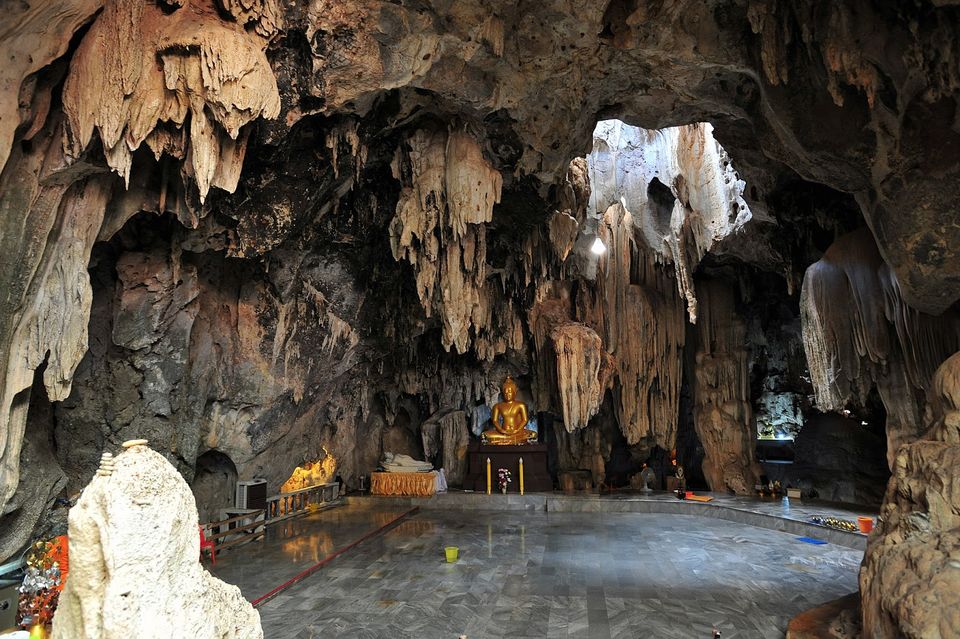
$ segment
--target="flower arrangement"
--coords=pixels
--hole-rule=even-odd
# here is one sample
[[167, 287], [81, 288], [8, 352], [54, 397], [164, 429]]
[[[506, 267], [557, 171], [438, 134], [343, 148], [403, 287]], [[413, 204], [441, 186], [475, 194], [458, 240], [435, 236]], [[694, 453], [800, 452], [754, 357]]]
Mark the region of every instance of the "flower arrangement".
[[[51, 623], [68, 570], [68, 547], [66, 535], [47, 541], [37, 541], [27, 554], [27, 567], [23, 583], [19, 588], [20, 596], [18, 616], [22, 627], [31, 629], [31, 636], [46, 636], [45, 631]], [[37, 631], [36, 625], [42, 629]]]
[[506, 493], [508, 484], [512, 482], [511, 474], [509, 470], [504, 468], [498, 468], [498, 484], [500, 489], [502, 493]]

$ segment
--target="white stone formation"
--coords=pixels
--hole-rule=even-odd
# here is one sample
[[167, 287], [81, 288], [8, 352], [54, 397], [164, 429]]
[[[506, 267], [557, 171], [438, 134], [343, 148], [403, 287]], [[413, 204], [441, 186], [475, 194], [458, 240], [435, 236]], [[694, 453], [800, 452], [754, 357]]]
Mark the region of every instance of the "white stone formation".
[[235, 586], [226, 584], [209, 574], [199, 563], [198, 517], [194, 497], [184, 479], [162, 455], [138, 443], [104, 464], [112, 467], [112, 473], [97, 473], [69, 515], [70, 572], [53, 621], [52, 639], [263, 639], [259, 615]]
[[[594, 132], [592, 150], [588, 157], [590, 185], [590, 213], [602, 216], [611, 205], [619, 202], [633, 215], [638, 234], [657, 257], [657, 262], [674, 264], [679, 292], [685, 300], [691, 321], [696, 323], [697, 301], [692, 275], [700, 261], [715, 243], [738, 231], [752, 219], [752, 213], [742, 195], [746, 184], [738, 175], [728, 155], [712, 135], [713, 127], [707, 122], [653, 131], [630, 126], [618, 120], [599, 121]], [[657, 199], [654, 179], [660, 183], [663, 200]]]

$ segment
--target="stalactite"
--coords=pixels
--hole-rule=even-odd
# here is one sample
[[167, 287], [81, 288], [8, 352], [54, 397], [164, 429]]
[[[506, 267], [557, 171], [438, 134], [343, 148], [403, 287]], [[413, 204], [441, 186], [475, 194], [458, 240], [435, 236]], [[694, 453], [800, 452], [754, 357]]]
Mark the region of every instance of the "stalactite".
[[864, 403], [871, 387], [875, 384], [887, 411], [888, 459], [891, 463], [900, 445], [916, 438], [919, 433], [921, 399], [940, 361], [960, 347], [960, 320], [954, 310], [948, 310], [937, 318], [911, 309], [902, 298], [896, 276], [882, 258], [869, 230], [862, 229], [836, 239], [821, 260], [807, 268], [801, 292], [801, 310], [804, 344], [818, 407], [826, 412]]
[[620, 428], [630, 445], [645, 443], [671, 449], [676, 438], [686, 321], [683, 306], [672, 274], [657, 266], [652, 255], [635, 242], [634, 217], [618, 202], [606, 210], [599, 233], [608, 250], [600, 262], [598, 280], [593, 293], [581, 297], [578, 312], [580, 319], [600, 335], [607, 350], [617, 362], [617, 381], [614, 386], [615, 412]]
[[[0, 172], [4, 167], [10, 154], [16, 130], [30, 121], [30, 130], [23, 138], [28, 139], [43, 125], [44, 113], [49, 107], [52, 86], [41, 86], [31, 76], [67, 52], [72, 35], [103, 5], [103, 0], [62, 0], [58, 2], [32, 2], [8, 3], [3, 6], [4, 14], [3, 23], [0, 27], [0, 58], [5, 62], [0, 69]], [[46, 106], [43, 110], [30, 109], [28, 113], [21, 111], [24, 104], [29, 105], [42, 90], [46, 95], [42, 97]]]
[[556, 211], [550, 219], [548, 224], [550, 241], [553, 248], [555, 257], [558, 261], [562, 262], [566, 259], [573, 247], [579, 232], [579, 225], [576, 219], [566, 212], [562, 211]]
[[108, 181], [94, 167], [81, 163], [65, 167], [60, 142], [60, 127], [52, 121], [42, 135], [35, 139], [28, 153], [15, 148], [0, 185], [0, 217], [26, 221], [0, 235], [0, 249], [13, 259], [2, 260], [0, 275], [5, 301], [0, 317], [0, 352], [5, 353], [0, 382], [0, 512], [18, 485], [20, 451], [23, 437], [29, 394], [20, 395], [33, 385], [34, 372], [45, 362], [44, 384], [50, 400], [64, 400], [70, 392], [73, 373], [85, 353], [92, 292], [87, 271], [91, 250], [98, 234], [111, 189]]
[[574, 314], [569, 283], [561, 281], [547, 281], [541, 283], [536, 289], [533, 302], [527, 314], [533, 345], [533, 365], [535, 370], [533, 392], [536, 404], [541, 407], [560, 407], [562, 403], [559, 396], [556, 356], [550, 336], [554, 328], [572, 321]]
[[694, 421], [696, 430], [704, 449], [703, 472], [712, 491], [728, 490], [742, 495], [751, 493], [759, 475], [754, 455], [755, 439], [750, 399], [749, 356], [746, 347], [746, 325], [736, 312], [733, 285], [717, 280], [700, 280], [697, 284], [697, 293], [700, 301], [701, 317], [698, 326], [698, 347], [695, 359], [695, 396]]
[[590, 420], [599, 410], [609, 377], [615, 365], [604, 349], [600, 336], [590, 328], [581, 324], [565, 323], [553, 328], [550, 335], [556, 355], [557, 384], [561, 400], [563, 418], [567, 433], [586, 427]]
[[341, 144], [345, 142], [348, 146], [350, 155], [354, 159], [353, 177], [356, 182], [360, 177], [360, 173], [367, 160], [369, 150], [363, 143], [358, 132], [358, 125], [356, 120], [349, 120], [333, 127], [328, 133], [326, 139], [326, 145], [331, 154], [331, 163], [335, 177], [339, 177], [339, 164], [338, 160]]
[[[408, 151], [398, 150], [392, 166], [395, 177], [404, 183], [390, 230], [391, 245], [395, 260], [406, 259], [414, 268], [419, 299], [428, 317], [435, 313], [442, 322], [444, 348], [454, 347], [458, 353], [466, 353], [472, 342], [471, 329], [478, 334], [488, 329], [494, 317], [490, 288], [485, 286], [486, 254], [486, 223], [492, 219], [493, 205], [499, 201], [502, 182], [499, 172], [486, 161], [478, 144], [467, 134], [459, 131], [431, 132], [419, 130], [407, 140]], [[519, 318], [512, 312], [511, 326], [505, 334], [515, 336], [519, 329]], [[498, 349], [489, 347], [489, 339], [482, 349], [486, 358]]]
[[[133, 154], [145, 141], [155, 154], [169, 153], [185, 160], [184, 171], [196, 182], [202, 203], [212, 185], [231, 192], [235, 189], [246, 148], [246, 134], [241, 133], [242, 126], [260, 117], [273, 118], [279, 114], [280, 102], [276, 81], [265, 54], [267, 38], [256, 31], [275, 32], [278, 13], [272, 0], [242, 6], [229, 1], [225, 6], [240, 22], [226, 21], [211, 0], [196, 2], [167, 14], [159, 4], [130, 0], [110, 0], [76, 51], [63, 91], [63, 105], [68, 118], [68, 146], [75, 158], [87, 148], [96, 129], [100, 136], [108, 164], [129, 183]], [[189, 145], [178, 141], [189, 122]], [[244, 28], [251, 21], [258, 26], [252, 32]]]
[[[822, 58], [828, 74], [827, 88], [836, 105], [843, 106], [844, 100], [840, 83], [856, 87], [865, 94], [868, 104], [872, 107], [882, 82], [875, 66], [864, 54], [862, 49], [852, 44], [849, 37], [851, 24], [863, 19], [855, 10], [840, 4], [829, 6], [825, 20], [803, 15], [811, 10], [807, 6], [790, 3], [749, 2], [747, 13], [753, 32], [762, 38], [761, 57], [766, 78], [773, 85], [788, 84], [791, 48], [797, 46], [812, 49]], [[803, 37], [794, 37], [793, 31], [803, 24]]]

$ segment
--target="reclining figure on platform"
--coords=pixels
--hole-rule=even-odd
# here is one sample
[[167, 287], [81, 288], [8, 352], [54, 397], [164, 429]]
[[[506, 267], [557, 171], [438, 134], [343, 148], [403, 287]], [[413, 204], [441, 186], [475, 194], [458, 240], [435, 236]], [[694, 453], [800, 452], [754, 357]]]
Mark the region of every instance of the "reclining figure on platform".
[[522, 402], [515, 400], [518, 388], [509, 375], [504, 382], [502, 388], [503, 401], [494, 406], [491, 419], [494, 428], [482, 432], [482, 439], [485, 444], [502, 445], [512, 445], [525, 444], [536, 439], [537, 432], [526, 428], [528, 424], [528, 415], [526, 405]]
[[416, 460], [409, 456], [404, 454], [385, 452], [381, 465], [386, 472], [428, 472], [433, 470], [433, 465], [425, 461]]

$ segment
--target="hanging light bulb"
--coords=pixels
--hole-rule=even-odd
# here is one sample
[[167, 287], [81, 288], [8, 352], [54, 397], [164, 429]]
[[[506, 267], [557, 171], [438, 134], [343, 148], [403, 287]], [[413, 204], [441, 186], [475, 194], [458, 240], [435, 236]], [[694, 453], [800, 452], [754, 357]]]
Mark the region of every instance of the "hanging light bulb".
[[592, 244], [590, 248], [591, 252], [596, 255], [603, 255], [606, 251], [606, 246], [598, 236]]

